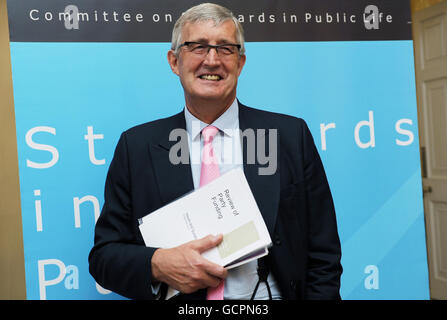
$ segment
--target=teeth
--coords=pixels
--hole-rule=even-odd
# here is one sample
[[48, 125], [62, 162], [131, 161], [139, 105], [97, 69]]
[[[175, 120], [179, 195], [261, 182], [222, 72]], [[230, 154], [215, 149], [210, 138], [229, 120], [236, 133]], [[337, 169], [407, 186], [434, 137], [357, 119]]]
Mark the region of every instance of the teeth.
[[220, 76], [218, 75], [203, 75], [199, 77], [202, 79], [216, 81], [220, 80]]

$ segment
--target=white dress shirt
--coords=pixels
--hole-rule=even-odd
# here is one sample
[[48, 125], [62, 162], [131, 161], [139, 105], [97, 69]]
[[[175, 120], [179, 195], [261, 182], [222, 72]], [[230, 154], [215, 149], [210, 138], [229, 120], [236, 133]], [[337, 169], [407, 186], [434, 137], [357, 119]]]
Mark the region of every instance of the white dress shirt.
[[[213, 145], [214, 153], [218, 159], [220, 172], [221, 175], [230, 170], [237, 167], [243, 168], [243, 158], [239, 127], [239, 108], [236, 98], [230, 107], [217, 119], [211, 124], [220, 130], [213, 139]], [[225, 281], [224, 299], [240, 300], [245, 299], [250, 299], [258, 280], [257, 269], [257, 261], [255, 260], [240, 266], [228, 270], [228, 276]], [[190, 113], [186, 106], [184, 109], [186, 122], [186, 129], [188, 133], [191, 169], [194, 186], [196, 190], [200, 184], [201, 160], [201, 150], [203, 146], [203, 140], [201, 136], [201, 130], [208, 125], [198, 119]], [[281, 299], [279, 289], [271, 272], [268, 277], [268, 281], [271, 291], [273, 299]], [[267, 288], [264, 282], [260, 282], [255, 299], [260, 300], [269, 299]]]

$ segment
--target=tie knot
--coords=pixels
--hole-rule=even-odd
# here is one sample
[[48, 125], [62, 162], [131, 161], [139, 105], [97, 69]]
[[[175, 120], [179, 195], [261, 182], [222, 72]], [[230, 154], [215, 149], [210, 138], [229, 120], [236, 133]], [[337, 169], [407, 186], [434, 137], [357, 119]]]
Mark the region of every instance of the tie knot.
[[219, 130], [215, 127], [210, 125], [206, 127], [202, 130], [202, 135], [204, 139], [205, 142], [209, 142], [215, 136]]

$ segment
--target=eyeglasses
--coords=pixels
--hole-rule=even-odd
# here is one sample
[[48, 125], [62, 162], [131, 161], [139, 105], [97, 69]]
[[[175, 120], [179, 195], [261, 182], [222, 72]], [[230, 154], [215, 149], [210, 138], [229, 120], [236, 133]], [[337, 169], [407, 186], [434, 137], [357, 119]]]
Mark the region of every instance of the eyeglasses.
[[211, 49], [215, 49], [218, 56], [221, 57], [226, 57], [234, 54], [241, 48], [241, 44], [231, 44], [213, 45], [197, 42], [185, 42], [177, 48], [185, 47], [191, 52], [195, 54], [200, 57], [204, 57], [208, 54]]

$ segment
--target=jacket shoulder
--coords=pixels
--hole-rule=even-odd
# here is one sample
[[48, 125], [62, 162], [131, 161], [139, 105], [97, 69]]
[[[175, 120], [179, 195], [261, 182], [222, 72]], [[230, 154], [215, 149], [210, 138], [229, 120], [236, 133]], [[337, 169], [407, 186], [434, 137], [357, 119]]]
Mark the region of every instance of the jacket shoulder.
[[162, 137], [165, 137], [172, 129], [179, 128], [185, 128], [184, 120], [183, 111], [179, 113], [165, 118], [155, 120], [137, 125], [130, 128], [124, 131], [123, 134], [129, 139], [137, 139], [154, 140], [156, 141]]
[[241, 110], [243, 112], [250, 116], [250, 118], [263, 121], [267, 121], [270, 127], [283, 128], [289, 126], [296, 128], [296, 126], [302, 127], [307, 125], [304, 119], [290, 115], [286, 114], [269, 111], [259, 109], [247, 106], [240, 104]]

